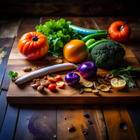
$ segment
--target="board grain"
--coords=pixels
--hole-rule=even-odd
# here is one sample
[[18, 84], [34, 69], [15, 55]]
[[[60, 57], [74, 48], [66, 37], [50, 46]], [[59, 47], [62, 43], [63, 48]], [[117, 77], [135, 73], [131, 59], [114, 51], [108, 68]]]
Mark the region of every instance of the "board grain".
[[130, 140], [136, 140], [138, 139], [136, 134], [135, 129], [128, 113], [125, 107], [126, 106], [118, 105], [111, 106], [109, 105], [104, 105], [103, 107], [105, 116], [106, 118], [106, 120], [109, 132], [110, 138], [110, 139], [117, 140], [121, 140], [125, 139]]
[[22, 105], [20, 109], [18, 122], [17, 124], [17, 128], [15, 134], [15, 140], [24, 140], [28, 139], [32, 140], [39, 139], [45, 140], [46, 139], [52, 140], [54, 139], [53, 136], [57, 134], [56, 121], [56, 106], [54, 105], [43, 105], [37, 106], [39, 105], [30, 106], [26, 105]]
[[[27, 83], [23, 86], [18, 87], [14, 82], [11, 82], [10, 85], [7, 96], [7, 100], [9, 103], [28, 104], [79, 104], [109, 104], [116, 103], [114, 104], [127, 103], [138, 103], [140, 100], [140, 92], [139, 88], [130, 89], [132, 88], [127, 89], [127, 88], [121, 91], [117, 91], [113, 89], [112, 88], [110, 92], [105, 93], [100, 91], [98, 96], [92, 93], [87, 93], [79, 94], [78, 91], [81, 87], [81, 85], [80, 84], [74, 87], [69, 87], [71, 86], [66, 85], [64, 89], [59, 89], [58, 87], [56, 92], [53, 92], [49, 91], [46, 87], [44, 93], [41, 93], [34, 89], [30, 86], [31, 81]], [[28, 66], [33, 67], [31, 68], [38, 67], [44, 67], [44, 62], [48, 60], [48, 61], [52, 61], [44, 57], [44, 61], [39, 61], [33, 62], [33, 63], [24, 59], [12, 60], [9, 61], [8, 66], [9, 70], [16, 71], [18, 72], [19, 76], [20, 77], [26, 74], [28, 73], [23, 72], [23, 67]], [[137, 60], [134, 56], [132, 52], [128, 49], [130, 53], [125, 53], [128, 54], [128, 58], [126, 54], [123, 63], [122, 61], [122, 66], [132, 65], [134, 67], [138, 67], [140, 66]], [[98, 69], [97, 74], [98, 75], [103, 75], [107, 74], [108, 70]], [[68, 71], [64, 72], [62, 72], [56, 73], [61, 75], [61, 76], [64, 81], [65, 76]], [[87, 81], [81, 77], [80, 79], [80, 83]], [[95, 76], [94, 78], [93, 78], [89, 80], [94, 81], [96, 80]], [[19, 62], [21, 63], [17, 65], [18, 61]]]
[[[104, 121], [102, 111], [101, 113], [100, 105], [63, 105], [59, 105], [57, 109], [58, 109], [57, 112], [57, 138], [60, 139], [67, 140], [69, 139], [74, 140], [72, 139], [81, 140], [92, 140], [90, 139], [99, 140], [105, 140], [107, 139], [106, 134], [106, 129]], [[74, 126], [76, 130], [75, 131], [70, 133], [68, 130], [69, 125], [70, 126], [72, 125]], [[85, 113], [89, 114], [89, 118], [86, 118], [82, 115]], [[88, 124], [88, 120], [92, 120], [92, 124]], [[83, 131], [87, 131], [87, 135], [85, 135], [84, 136]]]

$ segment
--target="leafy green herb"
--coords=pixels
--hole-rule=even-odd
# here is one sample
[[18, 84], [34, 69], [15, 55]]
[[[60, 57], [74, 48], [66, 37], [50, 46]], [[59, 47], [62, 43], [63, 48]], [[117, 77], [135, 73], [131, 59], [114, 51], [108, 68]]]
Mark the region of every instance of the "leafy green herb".
[[36, 26], [35, 28], [37, 32], [40, 32], [47, 36], [49, 43], [49, 50], [48, 54], [51, 55], [53, 54], [58, 56], [62, 55], [63, 51], [63, 48], [66, 43], [73, 39], [80, 39], [83, 37], [77, 33], [79, 32], [74, 31], [72, 28], [69, 28], [69, 24], [71, 24], [71, 22], [69, 21], [66, 22], [65, 19], [61, 19], [57, 21], [50, 19], [51, 20], [47, 22], [46, 21], [44, 25], [41, 24]]
[[18, 75], [18, 73], [16, 72], [11, 71], [7, 74], [10, 76], [12, 81], [16, 80], [15, 79]]
[[134, 83], [132, 78], [135, 76], [132, 76], [130, 72], [135, 71], [136, 71], [140, 70], [140, 68], [137, 68], [133, 69], [132, 66], [128, 66], [127, 68], [122, 68], [111, 70], [110, 73], [115, 74], [113, 75], [118, 76], [122, 78], [126, 81], [127, 85], [127, 87], [132, 88], [136, 87], [135, 86], [135, 83]]

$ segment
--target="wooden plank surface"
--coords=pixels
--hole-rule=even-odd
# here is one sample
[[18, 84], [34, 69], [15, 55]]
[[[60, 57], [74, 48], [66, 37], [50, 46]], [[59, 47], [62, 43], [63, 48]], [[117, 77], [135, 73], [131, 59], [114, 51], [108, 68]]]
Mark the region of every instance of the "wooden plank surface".
[[4, 25], [2, 26], [1, 31], [0, 38], [13, 38], [17, 36], [18, 26], [19, 28], [19, 23], [20, 21], [16, 18], [11, 18], [13, 19], [9, 18], [11, 19], [7, 19]]
[[118, 107], [117, 105], [115, 106], [112, 105], [112, 106], [105, 105], [103, 106], [105, 117], [107, 124], [109, 132], [110, 139], [115, 140], [119, 140], [117, 139], [121, 140], [125, 139], [130, 140], [137, 140], [137, 137], [134, 126], [125, 107], [120, 105]]
[[7, 54], [5, 58], [3, 59], [1, 64], [0, 65], [0, 89], [1, 87], [2, 81], [3, 79], [7, 64], [10, 52], [14, 41], [14, 38], [3, 38], [5, 39], [0, 39], [0, 47], [4, 47], [4, 52], [5, 50]]
[[127, 105], [126, 108], [132, 121], [134, 127], [137, 134], [138, 139], [140, 139], [140, 132], [139, 134], [140, 130], [140, 118], [139, 120], [140, 116], [140, 106], [138, 105]]
[[0, 104], [1, 102], [0, 108], [1, 112], [0, 110], [0, 132], [3, 124], [3, 122], [6, 112], [7, 106], [6, 94], [6, 91], [0, 91], [1, 95], [0, 96]]
[[[84, 126], [91, 126], [87, 129], [89, 130], [89, 136], [87, 135], [83, 138], [86, 139], [95, 138], [96, 140], [96, 134], [101, 134], [99, 138], [103, 139], [107, 136], [107, 139], [115, 139], [112, 135], [116, 132], [113, 132], [114, 128], [118, 128], [118, 130], [114, 129], [117, 131], [118, 136], [117, 139], [120, 135], [120, 139], [138, 139], [135, 135], [135, 128], [138, 136], [139, 136], [139, 109], [138, 105], [131, 105], [130, 104], [131, 108], [129, 106], [129, 113], [131, 117], [131, 120], [126, 109], [124, 106], [111, 106], [111, 104], [108, 108], [106, 105], [103, 109], [103, 115], [100, 106], [96, 106], [92, 105], [90, 108], [90, 105], [86, 106], [78, 105], [67, 105], [66, 107], [63, 105], [59, 105], [56, 109], [52, 109], [53, 113], [56, 112], [56, 113], [55, 117], [53, 117], [49, 116], [49, 120], [52, 119], [57, 119], [56, 124], [58, 126], [61, 122], [65, 127], [67, 130], [67, 123], [76, 122], [78, 121], [79, 115], [80, 113], [80, 118], [82, 118], [83, 113], [87, 113], [91, 115], [91, 119], [95, 124], [96, 129], [97, 129], [96, 133], [92, 133], [96, 130], [92, 127], [95, 125], [87, 125], [87, 122], [82, 120]], [[13, 107], [8, 107], [8, 108], [7, 112], [5, 112], [6, 116], [5, 119], [3, 118], [4, 123], [3, 124], [2, 129], [3, 129], [0, 133], [0, 138], [16, 139], [20, 138], [21, 139], [26, 139], [26, 134], [28, 137], [28, 139], [39, 139], [44, 138], [41, 136], [36, 134], [32, 134], [28, 129], [29, 121], [35, 113], [39, 115], [36, 115], [42, 117], [37, 113], [42, 112], [48, 112], [52, 107], [49, 108], [49, 105], [45, 108], [39, 105], [36, 106], [32, 105], [26, 105], [20, 107], [20, 111], [18, 109], [15, 113], [14, 121], [9, 123], [13, 126], [5, 128], [7, 122], [12, 117], [6, 113], [11, 112], [9, 110], [9, 108], [12, 112]], [[62, 127], [59, 131], [57, 127], [57, 138], [61, 140], [60, 134], [63, 134], [63, 128]], [[124, 117], [125, 118], [125, 124], [123, 124], [121, 128], [126, 128], [125, 126], [127, 125], [127, 130], [120, 130], [119, 124], [124, 121]], [[43, 126], [43, 121], [39, 121], [38, 124], [42, 124], [40, 128], [42, 130], [41, 128], [45, 128], [44, 130], [45, 133], [50, 132], [45, 130], [49, 130]], [[76, 126], [80, 132], [75, 132], [81, 136], [81, 130], [79, 127], [80, 125], [81, 120], [80, 122], [76, 123]], [[109, 131], [107, 133], [106, 128], [103, 128], [104, 124], [105, 124], [104, 120], [104, 118], [106, 120], [106, 127], [107, 127]], [[65, 118], [61, 118], [61, 116], [65, 116], [67, 115], [68, 117], [68, 122], [63, 119]], [[73, 134], [66, 138], [70, 138], [69, 139], [75, 135], [76, 134]], [[6, 135], [9, 130], [11, 135], [7, 136]], [[17, 118], [16, 116], [17, 112], [19, 111], [19, 116]], [[108, 122], [112, 121], [114, 125], [109, 125], [110, 123]], [[102, 132], [98, 132], [99, 128], [103, 131]], [[113, 112], [115, 112], [116, 116], [114, 118]], [[117, 116], [119, 118], [115, 119], [113, 119]], [[51, 136], [55, 135], [51, 132]], [[115, 124], [115, 120], [117, 120], [117, 123]], [[49, 124], [47, 120], [47, 122], [45, 125]], [[68, 133], [65, 129], [64, 132]], [[7, 116], [9, 116], [9, 119], [7, 119]], [[91, 132], [93, 136], [90, 136]], [[20, 137], [21, 134], [24, 137]], [[24, 122], [24, 121], [21, 120], [25, 120], [25, 125]], [[54, 108], [56, 107], [53, 104]], [[3, 79], [7, 79], [6, 77]], [[99, 116], [96, 114], [100, 114]], [[16, 118], [17, 120], [16, 122], [15, 120]], [[100, 137], [104, 136], [104, 138]], [[8, 83], [8, 80], [4, 80], [7, 81]], [[95, 18], [94, 19], [96, 22]], [[102, 20], [104, 19], [103, 17]], [[1, 95], [0, 98], [2, 97]], [[107, 110], [106, 112], [104, 111]], [[1, 118], [1, 113], [0, 116]], [[95, 122], [93, 121], [96, 120]], [[130, 132], [129, 134], [127, 133]], [[129, 138], [127, 137], [130, 136]]]
[[13, 139], [16, 126], [16, 123], [18, 115], [18, 107], [17, 105], [13, 106], [12, 105], [8, 105], [6, 114], [4, 119], [3, 124], [0, 135], [0, 139], [2, 140], [6, 139], [4, 140], [11, 140]]
[[[0, 139], [4, 139], [2, 138], [1, 137], [3, 137], [4, 136], [5, 138], [4, 134], [1, 133], [5, 133], [6, 132], [2, 130], [4, 125], [4, 122], [7, 111], [7, 102], [6, 97], [7, 91], [4, 91], [2, 87], [4, 76], [6, 69], [7, 64], [9, 56], [14, 40], [14, 38], [1, 38], [0, 41], [1, 46], [0, 47], [4, 47], [4, 51], [5, 50], [7, 54], [5, 58], [3, 59], [1, 64], [0, 67], [0, 105], [1, 103], [0, 108], [0, 130], [1, 134], [0, 134]], [[4, 86], [5, 84], [8, 88], [10, 83], [10, 82], [10, 80], [8, 85], [8, 83], [4, 83]], [[9, 135], [11, 135], [10, 133]]]
[[[92, 140], [90, 139], [99, 140], [106, 140], [107, 138], [106, 133], [106, 129], [102, 113], [99, 105], [82, 105], [84, 106], [78, 105], [64, 105], [66, 106], [59, 105], [57, 109], [58, 109], [57, 114], [57, 137], [59, 140], [61, 139], [66, 140], [71, 139], [71, 140], [75, 139], [80, 140]], [[73, 132], [69, 132], [68, 129], [72, 124], [75, 128], [75, 131]], [[85, 114], [83, 113], [89, 114], [89, 118], [85, 118], [83, 115]], [[88, 124], [88, 120], [92, 121], [92, 124]], [[84, 135], [83, 131], [85, 131], [88, 133]]]
[[57, 131], [56, 112], [56, 106], [40, 105], [41, 106], [36, 105], [32, 106], [25, 105], [20, 108], [19, 117], [17, 124], [17, 126], [15, 136], [15, 140], [24, 140], [31, 139], [29, 140], [40, 139], [44, 140], [47, 139], [52, 140], [54, 139], [54, 135], [57, 135]]

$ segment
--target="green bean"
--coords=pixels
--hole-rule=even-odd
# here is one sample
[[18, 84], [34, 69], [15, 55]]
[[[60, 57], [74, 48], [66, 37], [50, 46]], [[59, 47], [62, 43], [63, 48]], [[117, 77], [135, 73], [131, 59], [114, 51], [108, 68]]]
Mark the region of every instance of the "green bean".
[[92, 38], [97, 39], [103, 38], [107, 37], [107, 32], [102, 32], [104, 33], [97, 33], [88, 35], [83, 38], [82, 39], [83, 42], [85, 42]]
[[111, 41], [108, 39], [102, 39], [104, 40], [100, 40], [94, 43], [89, 46], [88, 47], [89, 52], [90, 51], [97, 45], [101, 43]]
[[85, 43], [87, 47], [94, 43], [95, 43], [95, 39], [90, 39]]

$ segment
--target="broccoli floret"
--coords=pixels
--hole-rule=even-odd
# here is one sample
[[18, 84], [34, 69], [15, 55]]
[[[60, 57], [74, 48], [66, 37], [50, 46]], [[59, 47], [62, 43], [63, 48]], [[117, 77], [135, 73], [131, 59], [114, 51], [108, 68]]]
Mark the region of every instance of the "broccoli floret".
[[123, 47], [118, 43], [112, 40], [111, 40], [107, 42], [104, 42], [98, 45], [92, 49], [91, 54], [91, 58], [99, 68], [113, 68], [117, 66], [122, 60], [125, 54], [125, 51]]

